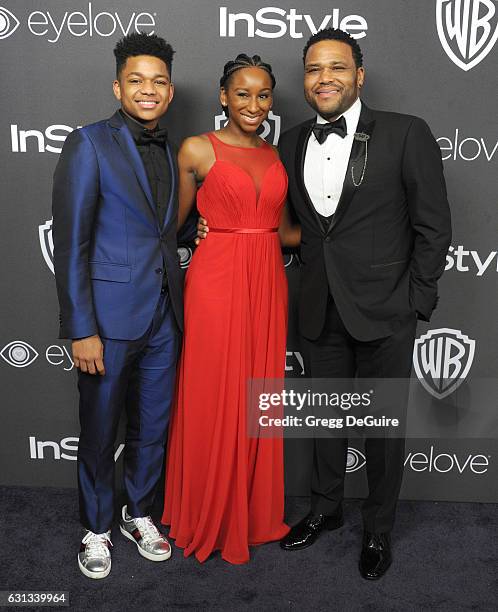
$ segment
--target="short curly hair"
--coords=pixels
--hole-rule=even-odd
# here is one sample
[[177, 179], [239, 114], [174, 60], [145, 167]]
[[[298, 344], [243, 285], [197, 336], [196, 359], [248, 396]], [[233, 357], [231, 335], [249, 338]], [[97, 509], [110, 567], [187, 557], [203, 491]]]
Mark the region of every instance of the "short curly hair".
[[114, 53], [116, 60], [116, 74], [118, 79], [128, 58], [143, 55], [149, 55], [161, 59], [166, 64], [170, 77], [171, 74], [174, 51], [171, 45], [162, 38], [154, 34], [150, 35], [143, 33], [135, 32], [126, 36], [119, 40], [114, 49]]
[[330, 40], [342, 42], [346, 43], [351, 47], [354, 61], [357, 69], [363, 66], [363, 55], [359, 45], [353, 37], [343, 30], [332, 28], [325, 28], [327, 29], [320, 30], [309, 38], [303, 50], [303, 62], [304, 64], [307, 52], [311, 46], [321, 41]]

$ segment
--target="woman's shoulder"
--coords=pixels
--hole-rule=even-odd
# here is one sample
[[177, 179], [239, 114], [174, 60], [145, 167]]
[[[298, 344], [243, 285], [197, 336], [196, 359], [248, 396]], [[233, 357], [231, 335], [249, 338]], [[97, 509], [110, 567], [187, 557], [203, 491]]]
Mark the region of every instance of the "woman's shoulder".
[[182, 143], [180, 147], [179, 153], [182, 157], [186, 157], [194, 159], [204, 155], [210, 149], [211, 145], [207, 134], [201, 134], [199, 135], [191, 136], [186, 138]]

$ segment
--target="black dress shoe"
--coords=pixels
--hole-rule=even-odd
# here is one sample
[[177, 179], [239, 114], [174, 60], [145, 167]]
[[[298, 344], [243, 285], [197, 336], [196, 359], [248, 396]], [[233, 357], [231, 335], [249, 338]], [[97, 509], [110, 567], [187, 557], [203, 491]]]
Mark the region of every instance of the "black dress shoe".
[[285, 550], [299, 550], [311, 546], [316, 540], [320, 532], [324, 530], [333, 530], [343, 526], [343, 516], [341, 508], [336, 514], [329, 516], [321, 514], [315, 514], [311, 513], [294, 526], [287, 535], [280, 542], [280, 547]]
[[375, 534], [365, 531], [363, 537], [363, 543], [359, 565], [359, 569], [362, 577], [368, 580], [375, 580], [381, 578], [390, 566], [392, 561], [390, 542], [390, 538], [388, 533], [380, 534]]

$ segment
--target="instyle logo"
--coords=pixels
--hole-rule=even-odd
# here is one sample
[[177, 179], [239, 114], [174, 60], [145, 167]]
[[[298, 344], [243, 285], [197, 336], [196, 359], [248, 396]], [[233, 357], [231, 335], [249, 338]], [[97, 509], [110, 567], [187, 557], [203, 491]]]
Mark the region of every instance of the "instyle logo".
[[[270, 111], [268, 117], [259, 128], [258, 133], [260, 137], [270, 142], [277, 147], [281, 130], [281, 119], [279, 115], [277, 115]], [[227, 124], [228, 118], [224, 112], [215, 116], [215, 130], [219, 130]]]
[[[50, 125], [42, 132], [38, 130], [27, 130], [19, 129], [17, 124], [10, 125], [11, 137], [11, 146], [12, 152], [17, 153], [35, 152], [42, 153], [47, 152], [60, 154], [62, 150], [62, 146], [68, 135], [74, 128], [61, 124]], [[49, 142], [62, 143], [58, 146], [54, 146]]]
[[298, 13], [294, 7], [288, 10], [273, 6], [260, 8], [254, 15], [247, 13], [230, 13], [227, 7], [221, 6], [219, 10], [219, 37], [240, 37], [244, 35], [250, 38], [258, 37], [265, 38], [280, 38], [287, 35], [297, 39], [310, 36], [325, 28], [330, 27], [347, 31], [353, 38], [360, 39], [365, 37], [368, 27], [366, 19], [359, 15], [342, 15], [339, 8], [332, 9], [330, 13], [316, 19], [311, 15]]
[[0, 40], [6, 38], [10, 36], [16, 31], [20, 24], [20, 23], [16, 16], [12, 12], [5, 8], [0, 6]]
[[480, 277], [484, 275], [489, 270], [498, 272], [498, 252], [493, 250], [488, 254], [481, 257], [477, 251], [465, 249], [461, 244], [456, 247], [450, 246], [446, 258], [446, 262], [445, 271], [454, 270], [460, 272], [468, 272], [475, 273], [475, 276]]
[[451, 160], [455, 161], [459, 160], [468, 161], [472, 161], [484, 159], [488, 162], [492, 161], [498, 148], [498, 138], [495, 143], [490, 140], [483, 137], [479, 138], [469, 137], [462, 138], [459, 129], [455, 128], [455, 133], [451, 138], [443, 136], [438, 138], [437, 141], [440, 147], [443, 161]]
[[498, 37], [498, 28], [497, 9], [495, 0], [437, 0], [436, 7], [436, 20], [438, 36], [445, 52], [453, 63], [464, 71], [470, 70], [483, 60], [491, 51]]
[[[124, 36], [134, 31], [153, 35], [156, 25], [155, 17], [158, 14], [135, 10], [124, 14], [117, 11], [111, 12], [105, 11], [95, 12], [92, 2], [88, 2], [78, 11], [69, 11], [54, 13], [47, 10], [37, 10], [30, 13], [26, 19], [27, 28], [32, 35], [43, 38], [53, 44], [60, 42], [63, 35], [77, 38], [86, 37], [97, 37]], [[20, 24], [18, 19], [7, 9], [0, 7], [0, 39], [12, 35]]]
[[[38, 460], [42, 460], [46, 459], [76, 461], [78, 448], [79, 438], [72, 436], [63, 438], [60, 442], [52, 441], [45, 441], [37, 440], [35, 436], [29, 436], [29, 451], [30, 459]], [[114, 457], [115, 462], [118, 460], [124, 449], [125, 444], [119, 444], [115, 452]]]
[[461, 384], [469, 373], [475, 355], [475, 340], [471, 339], [459, 330], [443, 328], [428, 331], [415, 341], [413, 356], [414, 369], [420, 382], [427, 391], [436, 398], [441, 399], [453, 393]]
[[38, 353], [32, 346], [25, 342], [20, 340], [15, 340], [4, 346], [0, 353], [3, 360], [11, 366], [18, 368], [23, 368], [28, 366], [34, 362], [38, 356]]

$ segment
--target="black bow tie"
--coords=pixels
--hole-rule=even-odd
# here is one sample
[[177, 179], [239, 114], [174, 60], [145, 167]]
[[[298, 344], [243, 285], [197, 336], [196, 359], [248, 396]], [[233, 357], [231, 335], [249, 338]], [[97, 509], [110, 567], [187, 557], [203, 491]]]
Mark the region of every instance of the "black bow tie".
[[317, 123], [313, 126], [312, 130], [316, 138], [320, 145], [323, 144], [331, 133], [337, 133], [341, 138], [345, 137], [347, 133], [347, 129], [346, 122], [343, 115], [340, 118], [333, 122], [325, 123]]
[[144, 130], [139, 136], [136, 141], [137, 146], [146, 146], [151, 144], [155, 144], [164, 147], [167, 139], [167, 129], [163, 128], [164, 129], [159, 129], [153, 132]]

